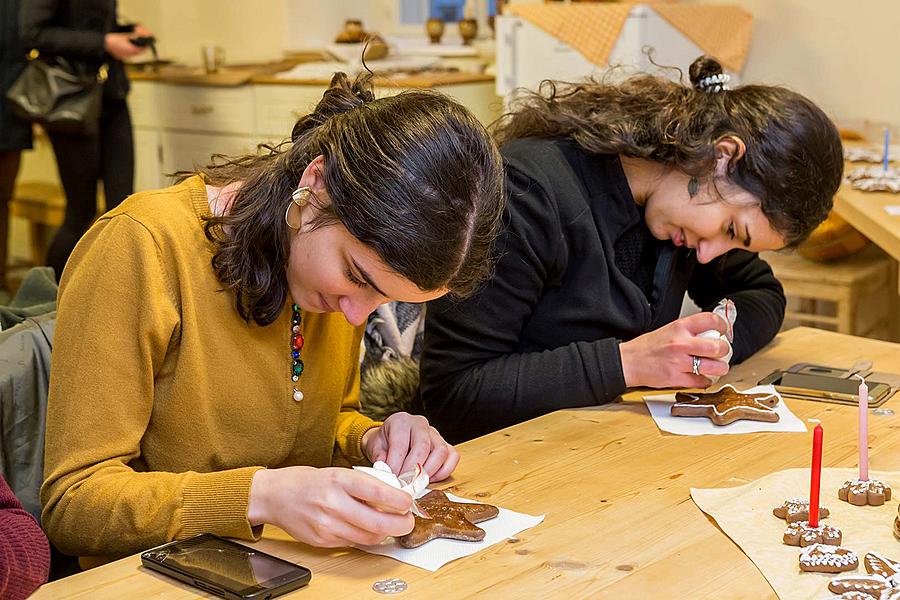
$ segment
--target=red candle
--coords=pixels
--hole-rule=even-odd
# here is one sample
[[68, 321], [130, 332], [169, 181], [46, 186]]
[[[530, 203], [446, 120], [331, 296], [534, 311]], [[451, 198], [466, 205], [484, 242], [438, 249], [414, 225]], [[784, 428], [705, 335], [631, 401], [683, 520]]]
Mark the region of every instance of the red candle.
[[820, 485], [822, 458], [823, 430], [821, 424], [817, 424], [813, 433], [813, 445], [811, 471], [811, 477], [809, 503], [809, 517], [808, 522], [810, 527], [818, 527], [820, 489]]

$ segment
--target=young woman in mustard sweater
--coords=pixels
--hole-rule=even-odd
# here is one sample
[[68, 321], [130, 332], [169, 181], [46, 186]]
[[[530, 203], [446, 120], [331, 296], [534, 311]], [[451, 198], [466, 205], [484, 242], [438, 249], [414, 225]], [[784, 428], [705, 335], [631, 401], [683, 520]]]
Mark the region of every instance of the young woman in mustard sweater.
[[448, 477], [459, 456], [423, 418], [400, 413], [379, 424], [358, 413], [359, 352], [365, 319], [379, 304], [392, 300], [423, 302], [446, 294], [467, 295], [486, 275], [502, 205], [502, 168], [498, 154], [482, 126], [461, 106], [440, 94], [416, 91], [376, 100], [366, 82], [338, 75], [313, 113], [297, 121], [290, 144], [212, 165], [168, 189], [137, 194], [96, 222], [77, 247], [62, 277], [48, 408], [43, 522], [50, 539], [65, 553], [81, 556], [119, 556], [202, 532], [253, 540], [266, 522], [277, 525], [301, 541], [318, 546], [369, 544], [412, 530], [411, 497], [365, 474], [333, 466], [384, 460], [398, 473], [421, 462], [434, 481]]

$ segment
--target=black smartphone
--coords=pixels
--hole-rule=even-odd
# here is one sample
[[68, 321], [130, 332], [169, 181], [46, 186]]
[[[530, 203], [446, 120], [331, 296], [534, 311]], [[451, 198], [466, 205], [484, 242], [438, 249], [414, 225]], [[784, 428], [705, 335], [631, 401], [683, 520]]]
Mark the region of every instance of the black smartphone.
[[311, 570], [274, 556], [211, 534], [201, 534], [188, 539], [169, 543], [146, 551], [140, 555], [144, 566], [221, 597], [232, 599], [266, 599], [281, 595], [307, 585], [311, 578]]
[[129, 38], [129, 40], [132, 44], [136, 46], [143, 47], [149, 46], [155, 44], [155, 36], [137, 36]]
[[[800, 373], [777, 371], [760, 380], [759, 385], [772, 384], [783, 395], [805, 399], [856, 405], [858, 401], [858, 389], [861, 382], [857, 379], [845, 379], [820, 374]], [[884, 383], [868, 381], [869, 399], [869, 407], [877, 407], [887, 399], [891, 390], [890, 386]]]

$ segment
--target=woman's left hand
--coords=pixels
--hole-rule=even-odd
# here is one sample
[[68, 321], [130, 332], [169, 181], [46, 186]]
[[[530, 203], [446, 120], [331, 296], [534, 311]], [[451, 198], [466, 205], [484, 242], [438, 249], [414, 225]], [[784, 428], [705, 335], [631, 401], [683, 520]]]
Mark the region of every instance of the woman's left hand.
[[362, 440], [363, 453], [373, 462], [381, 460], [387, 463], [396, 475], [414, 468], [416, 464], [422, 464], [431, 481], [439, 481], [448, 477], [459, 463], [459, 454], [452, 446], [446, 442], [435, 428], [430, 426], [425, 417], [399, 412], [388, 417], [380, 427], [371, 429], [364, 434]]

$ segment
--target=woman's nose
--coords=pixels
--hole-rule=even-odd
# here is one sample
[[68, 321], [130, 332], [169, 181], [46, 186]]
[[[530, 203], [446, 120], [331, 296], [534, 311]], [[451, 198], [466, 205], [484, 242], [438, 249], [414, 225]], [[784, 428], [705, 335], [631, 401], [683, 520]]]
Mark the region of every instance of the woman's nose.
[[696, 249], [696, 255], [697, 261], [701, 264], [706, 264], [727, 251], [726, 247], [720, 243], [709, 240], [699, 240]]
[[356, 326], [364, 324], [369, 316], [377, 307], [380, 303], [377, 299], [371, 298], [352, 298], [349, 296], [341, 296], [338, 302], [340, 310], [344, 314], [346, 319], [351, 325]]

